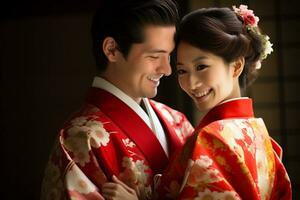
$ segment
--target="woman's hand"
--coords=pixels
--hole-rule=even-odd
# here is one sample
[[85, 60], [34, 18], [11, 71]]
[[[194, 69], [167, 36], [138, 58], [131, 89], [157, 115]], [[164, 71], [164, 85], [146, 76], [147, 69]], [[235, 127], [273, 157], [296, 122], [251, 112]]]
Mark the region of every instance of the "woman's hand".
[[117, 177], [113, 175], [112, 177], [112, 181], [114, 182], [108, 182], [103, 184], [102, 189], [102, 193], [105, 199], [110, 200], [138, 200], [137, 194], [136, 194], [135, 190], [129, 187], [124, 183], [117, 178]]

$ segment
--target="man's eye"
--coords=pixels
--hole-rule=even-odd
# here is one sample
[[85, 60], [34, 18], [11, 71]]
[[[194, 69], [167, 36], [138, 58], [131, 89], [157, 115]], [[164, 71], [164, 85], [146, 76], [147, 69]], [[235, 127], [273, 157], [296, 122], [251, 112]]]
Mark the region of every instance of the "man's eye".
[[160, 57], [158, 56], [148, 56], [152, 59], [158, 59]]

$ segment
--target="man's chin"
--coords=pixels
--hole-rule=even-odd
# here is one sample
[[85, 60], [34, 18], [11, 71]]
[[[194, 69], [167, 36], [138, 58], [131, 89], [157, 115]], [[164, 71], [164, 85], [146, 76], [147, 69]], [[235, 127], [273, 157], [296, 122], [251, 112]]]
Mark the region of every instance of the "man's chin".
[[146, 98], [154, 98], [157, 94], [157, 90], [150, 92], [145, 95]]

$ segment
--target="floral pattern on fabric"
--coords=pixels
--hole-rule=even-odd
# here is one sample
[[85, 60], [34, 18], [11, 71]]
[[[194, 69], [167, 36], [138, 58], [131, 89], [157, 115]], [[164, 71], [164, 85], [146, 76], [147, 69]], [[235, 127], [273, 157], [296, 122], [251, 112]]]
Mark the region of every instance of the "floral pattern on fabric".
[[143, 160], [141, 160], [133, 161], [133, 159], [129, 157], [124, 157], [123, 160], [122, 165], [125, 169], [119, 175], [120, 179], [132, 188], [135, 188], [141, 199], [150, 199], [152, 191], [151, 192], [151, 187], [148, 182], [149, 182], [149, 166], [145, 165]]
[[46, 191], [47, 189], [47, 194], [46, 196], [42, 196], [41, 199], [47, 200], [51, 200], [55, 199], [59, 200], [63, 199], [63, 195], [61, 192], [61, 188], [63, 188], [63, 183], [61, 178], [61, 174], [60, 170], [58, 166], [53, 164], [50, 161], [46, 168], [45, 173], [49, 175], [43, 180], [42, 195], [45, 195], [46, 193], [45, 189]]
[[96, 191], [97, 189], [95, 185], [88, 179], [76, 165], [72, 165], [68, 171], [67, 169], [66, 178], [66, 185], [68, 186], [68, 190], [71, 191], [75, 191], [81, 194], [88, 194]]
[[202, 192], [198, 192], [198, 194], [196, 198], [193, 199], [196, 200], [210, 200], [208, 199], [215, 200], [234, 200], [239, 199], [239, 198], [236, 193], [232, 191], [219, 192], [213, 191], [208, 190], [210, 189], [206, 189]]
[[190, 173], [187, 181], [187, 185], [197, 188], [205, 188], [209, 187], [210, 184], [223, 180], [223, 178], [220, 174], [218, 170], [217, 170], [212, 167], [213, 161], [212, 159], [205, 155], [206, 156], [200, 156], [200, 158], [194, 161], [190, 161], [192, 162], [192, 166], [190, 169], [189, 173]]
[[169, 121], [170, 123], [174, 128], [176, 134], [179, 139], [183, 142], [189, 137], [194, 130], [193, 126], [191, 125], [189, 121], [185, 120], [187, 119], [177, 111], [169, 108], [169, 107], [163, 104], [151, 100], [151, 102], [155, 102], [155, 106], [159, 109], [165, 118], [165, 119]]
[[64, 144], [65, 148], [74, 154], [74, 161], [79, 163], [82, 167], [83, 166], [90, 161], [89, 151], [91, 151], [91, 147], [98, 148], [102, 146], [106, 146], [109, 141], [109, 134], [104, 128], [102, 123], [94, 119], [90, 119], [87, 117], [79, 117], [74, 119], [70, 122], [71, 126], [68, 130], [67, 128], [68, 137], [64, 140]]
[[[149, 128], [147, 133], [145, 129], [124, 126], [128, 121], [128, 115], [135, 116], [133, 126], [139, 123], [140, 127], [147, 127], [142, 121], [130, 108], [125, 112], [117, 112], [121, 117], [117, 120], [103, 111], [101, 105], [106, 102], [98, 102], [98, 98], [91, 98], [97, 102], [89, 102], [86, 104], [65, 123], [58, 136], [54, 150], [50, 156], [49, 162], [46, 169], [41, 192], [41, 200], [103, 200], [100, 189], [103, 183], [110, 180], [111, 176], [115, 175], [131, 187], [135, 188], [141, 200], [146, 199], [151, 199], [152, 193], [152, 185], [153, 171], [146, 156], [134, 140], [135, 138], [129, 137], [128, 133], [140, 134], [153, 133]], [[177, 117], [173, 110], [165, 106], [160, 114], [160, 120], [165, 120], [171, 125], [166, 128], [166, 134], [169, 134], [170, 130], [177, 129], [184, 130], [183, 125], [187, 127], [191, 126], [182, 113], [177, 112]], [[124, 109], [124, 104], [119, 100], [111, 96], [107, 92], [96, 90], [92, 90], [91, 95], [98, 95], [107, 99], [115, 101], [113, 111], [117, 108], [120, 110]], [[174, 139], [177, 141], [184, 141], [184, 135], [191, 135], [191, 131], [188, 133], [180, 133], [183, 137]], [[174, 112], [174, 115], [166, 114]], [[108, 104], [112, 104], [109, 100]], [[156, 101], [153, 105], [156, 106]]]
[[[288, 193], [290, 187], [288, 178], [283, 185], [287, 189], [281, 188], [274, 188], [275, 174], [277, 173], [275, 165], [283, 166], [278, 159], [276, 160], [269, 135], [262, 119], [251, 118], [249, 119], [235, 119], [221, 120], [211, 123], [203, 128], [187, 142], [181, 152], [176, 155], [166, 170], [161, 179], [157, 191], [158, 199], [220, 199], [267, 200], [271, 200], [277, 189], [283, 191], [287, 191], [287, 198], [281, 198], [290, 200]], [[285, 177], [288, 177], [286, 171], [282, 171]]]

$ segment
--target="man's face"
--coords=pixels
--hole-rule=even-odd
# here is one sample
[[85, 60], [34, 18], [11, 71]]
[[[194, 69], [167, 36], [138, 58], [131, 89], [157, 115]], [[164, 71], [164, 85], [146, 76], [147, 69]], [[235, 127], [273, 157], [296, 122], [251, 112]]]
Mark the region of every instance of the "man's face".
[[115, 75], [113, 83], [124, 92], [139, 103], [142, 97], [146, 97], [151, 98], [156, 96], [157, 92], [157, 88], [160, 82], [160, 80], [163, 76], [167, 76], [171, 74], [171, 67], [169, 61], [170, 54], [174, 48], [174, 42], [175, 26], [153, 26], [145, 27], [144, 31], [145, 39], [143, 43], [133, 44], [126, 59], [122, 56], [119, 56], [115, 63]]

